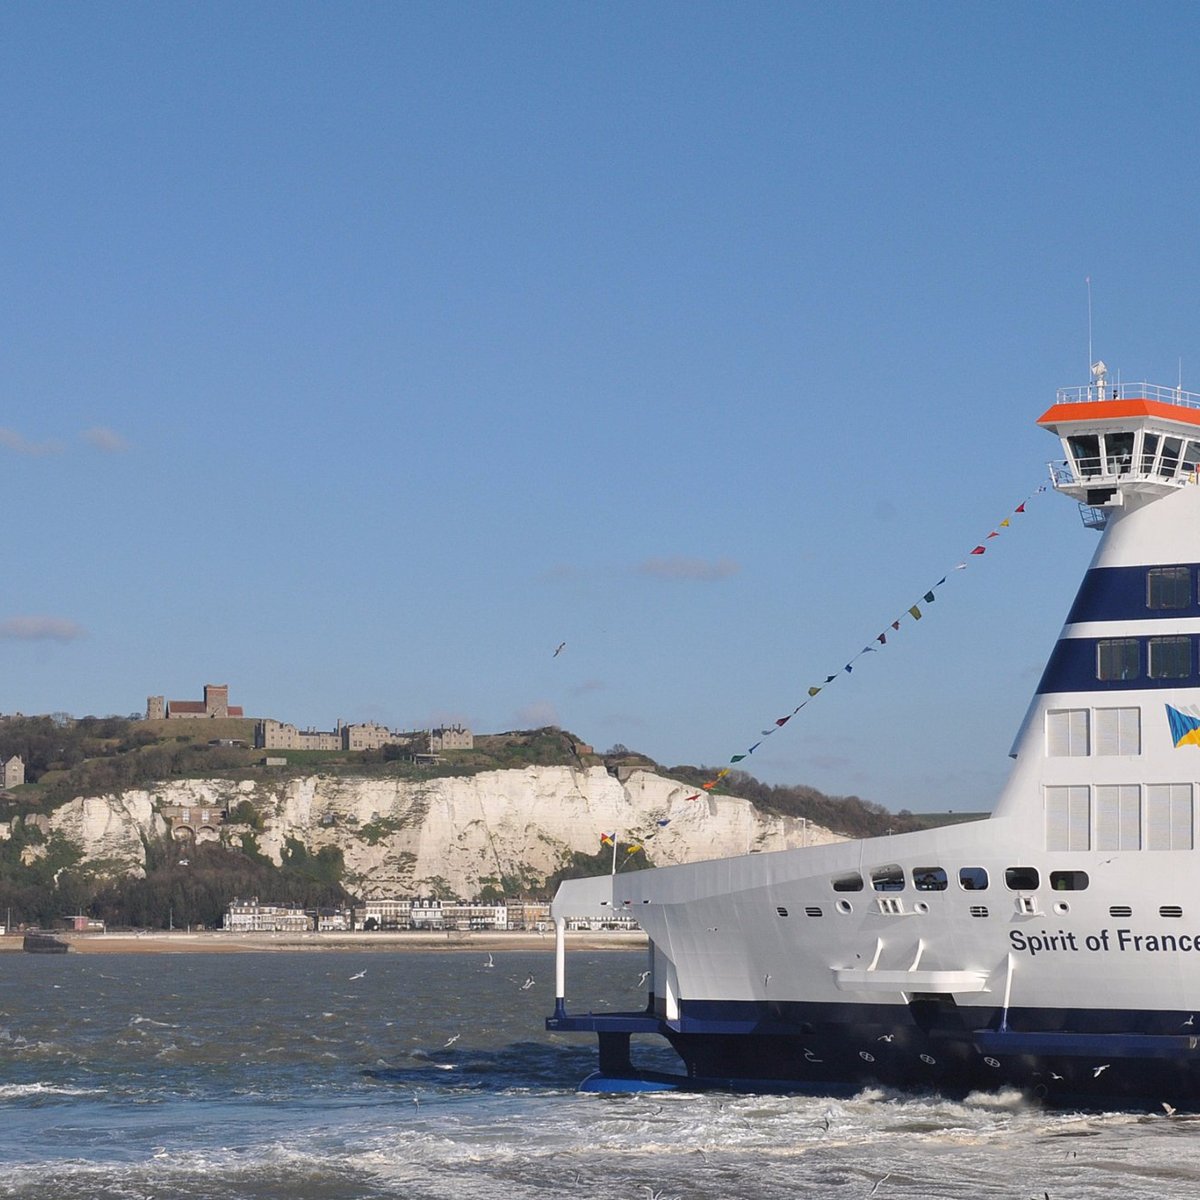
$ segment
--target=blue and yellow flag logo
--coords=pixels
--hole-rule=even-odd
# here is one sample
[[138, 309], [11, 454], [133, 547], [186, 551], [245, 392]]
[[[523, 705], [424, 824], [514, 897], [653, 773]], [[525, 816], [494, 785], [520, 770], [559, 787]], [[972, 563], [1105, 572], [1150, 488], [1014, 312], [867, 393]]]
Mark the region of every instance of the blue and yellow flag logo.
[[1177, 748], [1183, 745], [1195, 745], [1200, 746], [1200, 718], [1191, 716], [1180, 711], [1168, 704], [1166, 708], [1173, 744]]

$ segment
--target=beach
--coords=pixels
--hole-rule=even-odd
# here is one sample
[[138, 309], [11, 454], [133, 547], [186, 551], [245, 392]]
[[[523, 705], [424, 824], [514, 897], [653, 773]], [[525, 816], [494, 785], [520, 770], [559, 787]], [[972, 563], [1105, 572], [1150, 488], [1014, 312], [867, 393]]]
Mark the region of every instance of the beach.
[[[553, 950], [555, 942], [553, 931], [429, 931], [263, 932], [179, 931], [140, 931], [90, 932], [52, 931], [54, 937], [68, 944], [71, 953], [145, 953], [191, 954], [281, 951], [412, 951], [427, 952], [476, 951], [489, 952]], [[647, 946], [646, 935], [640, 931], [583, 931], [566, 933], [567, 952], [574, 950], [635, 950]], [[15, 932], [0, 937], [0, 952], [23, 950], [23, 933]]]

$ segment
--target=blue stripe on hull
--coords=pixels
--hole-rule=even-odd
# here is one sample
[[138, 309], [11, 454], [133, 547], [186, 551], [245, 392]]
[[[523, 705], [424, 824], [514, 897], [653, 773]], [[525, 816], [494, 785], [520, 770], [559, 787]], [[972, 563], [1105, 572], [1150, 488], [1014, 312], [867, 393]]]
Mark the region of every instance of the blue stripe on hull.
[[1089, 638], [1065, 638], [1059, 640], [1049, 658], [1037, 688], [1037, 694], [1073, 692], [1117, 692], [1133, 690], [1175, 690], [1200, 686], [1200, 677], [1196, 672], [1198, 660], [1195, 637], [1190, 637], [1192, 672], [1187, 677], [1151, 678], [1147, 673], [1149, 638], [1134, 638], [1139, 644], [1140, 668], [1135, 678], [1103, 680], [1097, 678], [1098, 642], [1103, 639]]
[[1193, 1014], [1033, 1009], [963, 1009], [944, 999], [929, 999], [907, 1005], [684, 1003], [679, 1021], [654, 1021], [683, 1061], [687, 1077], [639, 1072], [628, 1055], [631, 1032], [649, 1032], [647, 1014], [551, 1018], [548, 1027], [599, 1033], [601, 1069], [590, 1088], [637, 1086], [639, 1081], [701, 1089], [839, 1094], [869, 1086], [951, 1095], [1014, 1088], [1055, 1105], [1158, 1108], [1164, 1101], [1179, 1110], [1200, 1111], [1200, 1036], [1192, 1036]]
[[[1147, 602], [1147, 566], [1090, 568], [1086, 573], [1066, 620], [1067, 624], [1108, 621], [1165, 620], [1200, 617], [1200, 593], [1194, 588], [1190, 604], [1182, 608], [1150, 609]], [[1196, 581], [1197, 564], [1154, 563], [1154, 568], [1187, 567]]]

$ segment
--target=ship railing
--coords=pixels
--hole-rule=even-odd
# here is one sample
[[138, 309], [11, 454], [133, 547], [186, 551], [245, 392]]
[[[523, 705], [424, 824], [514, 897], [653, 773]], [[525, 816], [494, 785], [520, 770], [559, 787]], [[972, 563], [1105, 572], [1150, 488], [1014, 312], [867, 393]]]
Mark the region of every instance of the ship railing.
[[1135, 469], [1128, 458], [1104, 458], [1097, 457], [1077, 458], [1074, 468], [1066, 459], [1049, 462], [1048, 469], [1052, 484], [1057, 488], [1088, 486], [1104, 487], [1127, 481], [1172, 485], [1194, 484], [1200, 482], [1200, 464], [1183, 463], [1183, 472], [1176, 474], [1148, 469]]
[[1180, 387], [1164, 387], [1143, 382], [1081, 386], [1057, 389], [1057, 402], [1062, 404], [1085, 403], [1110, 400], [1145, 399], [1191, 408], [1200, 408], [1200, 394], [1184, 390]]

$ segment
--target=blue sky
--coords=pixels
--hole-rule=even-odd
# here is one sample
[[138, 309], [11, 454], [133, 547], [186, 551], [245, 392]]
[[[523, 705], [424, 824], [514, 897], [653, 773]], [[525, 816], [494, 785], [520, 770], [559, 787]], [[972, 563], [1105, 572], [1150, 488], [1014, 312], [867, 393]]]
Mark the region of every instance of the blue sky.
[[[482, 732], [557, 723], [603, 749], [620, 741], [665, 763], [724, 764], [898, 617], [1042, 482], [1056, 443], [1033, 424], [1060, 386], [1087, 382], [1087, 277], [1091, 276], [1095, 351], [1125, 378], [1200, 386], [1196, 315], [1200, 10], [1186, 4], [267, 4], [15, 4], [0, 9], [0, 200], [4, 261], [0, 483], [8, 518], [0, 617], [0, 711], [128, 714], [153, 694], [193, 699], [206, 682], [226, 682], [247, 712], [327, 729], [338, 718], [409, 727], [459, 720]], [[1014, 734], [1095, 542], [1069, 501], [1047, 493], [939, 592], [935, 606], [825, 692], [745, 763], [767, 782], [802, 783], [911, 810], [991, 807]]]

